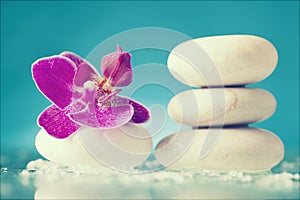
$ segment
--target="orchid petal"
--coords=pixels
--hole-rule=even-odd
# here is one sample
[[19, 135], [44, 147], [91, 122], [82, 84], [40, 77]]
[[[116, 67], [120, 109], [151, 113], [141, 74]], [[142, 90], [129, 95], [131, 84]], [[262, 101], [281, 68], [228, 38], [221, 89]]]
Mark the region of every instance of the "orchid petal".
[[150, 118], [150, 111], [144, 106], [140, 103], [129, 98], [121, 96], [114, 96], [110, 101], [111, 106], [124, 105], [129, 104], [133, 107], [134, 111], [134, 112], [131, 118], [130, 122], [135, 123], [143, 123], [149, 120]]
[[64, 52], [60, 54], [60, 55], [64, 56], [70, 59], [76, 64], [77, 70], [76, 75], [74, 80], [74, 84], [77, 86], [82, 87], [85, 82], [89, 80], [95, 79], [99, 79], [100, 77], [99, 73], [96, 70], [90, 63], [76, 54], [71, 52]]
[[150, 111], [144, 106], [140, 103], [131, 99], [129, 99], [129, 104], [133, 106], [134, 110], [134, 113], [130, 121], [130, 122], [137, 123], [143, 123], [149, 120], [150, 118]]
[[101, 70], [103, 74], [106, 78], [111, 80], [111, 84], [112, 86], [116, 86], [123, 87], [128, 85], [132, 82], [133, 76], [132, 68], [130, 62], [131, 56], [130, 54], [126, 52], [122, 52], [122, 50], [118, 45], [117, 50], [117, 51], [107, 55], [102, 58], [101, 63]]
[[109, 100], [114, 96], [120, 92], [121, 92], [121, 89], [117, 89], [119, 90], [116, 90], [112, 92], [107, 94], [108, 93], [103, 92], [103, 94], [98, 100], [99, 103], [104, 103], [104, 102]]
[[68, 113], [77, 113], [87, 109], [88, 104], [90, 104], [94, 102], [96, 98], [96, 86], [93, 81], [87, 81], [84, 85], [83, 91], [81, 92], [81, 96], [76, 96], [79, 98], [74, 98], [72, 103], [68, 110]]
[[68, 58], [73, 61], [76, 65], [76, 67], [80, 66], [80, 64], [87, 62], [82, 58], [76, 54], [72, 52], [62, 52], [60, 55]]
[[[89, 104], [85, 110], [81, 112], [70, 114], [70, 117], [76, 122], [84, 126], [86, 126], [96, 128], [113, 128], [121, 126], [125, 124], [130, 120], [132, 116], [134, 111], [132, 106], [128, 104], [115, 105], [113, 106], [107, 105], [99, 106], [95, 103], [91, 103], [93, 104]], [[107, 103], [108, 105], [108, 102], [104, 102]]]
[[45, 109], [40, 115], [38, 119], [38, 124], [42, 127], [52, 136], [56, 138], [62, 139], [68, 137], [75, 132], [80, 128], [80, 126], [71, 120], [69, 118], [67, 115], [67, 111], [64, 111], [54, 105], [52, 105]]
[[52, 56], [48, 57], [42, 58], [33, 63], [32, 68], [32, 72], [33, 78], [39, 90], [56, 105], [60, 108], [64, 109], [70, 104], [72, 100], [73, 80], [75, 76], [76, 70], [75, 62], [74, 64], [70, 59], [62, 56]]
[[110, 77], [111, 74], [115, 67], [118, 63], [118, 57], [122, 54], [122, 50], [118, 45], [117, 47], [117, 51], [106, 55], [102, 58], [101, 62], [101, 66], [100, 66], [102, 74], [106, 77]]
[[94, 67], [87, 63], [83, 63], [78, 66], [78, 69], [75, 76], [74, 82], [75, 86], [82, 87], [83, 87], [84, 83], [90, 80], [96, 80], [100, 79], [100, 76]]

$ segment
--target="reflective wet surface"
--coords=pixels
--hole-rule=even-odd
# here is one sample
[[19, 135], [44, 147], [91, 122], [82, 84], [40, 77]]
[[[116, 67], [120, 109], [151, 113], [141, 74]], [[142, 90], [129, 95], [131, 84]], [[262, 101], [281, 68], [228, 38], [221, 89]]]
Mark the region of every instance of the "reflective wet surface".
[[208, 170], [200, 171], [167, 171], [167, 170], [152, 172], [151, 168], [157, 168], [158, 163], [155, 161], [148, 161], [134, 174], [128, 174], [108, 169], [104, 170], [91, 169], [85, 166], [79, 166], [72, 168], [62, 166], [40, 159], [34, 160], [28, 163], [26, 169], [13, 169], [2, 167], [1, 172], [1, 198], [6, 199], [163, 199], [207, 199], [211, 198], [216, 199], [233, 199], [252, 198], [259, 199], [263, 198], [272, 199], [294, 199], [299, 197], [299, 157], [292, 161], [284, 161], [271, 172], [256, 174], [247, 174], [235, 171], [230, 171], [227, 173], [220, 173]]

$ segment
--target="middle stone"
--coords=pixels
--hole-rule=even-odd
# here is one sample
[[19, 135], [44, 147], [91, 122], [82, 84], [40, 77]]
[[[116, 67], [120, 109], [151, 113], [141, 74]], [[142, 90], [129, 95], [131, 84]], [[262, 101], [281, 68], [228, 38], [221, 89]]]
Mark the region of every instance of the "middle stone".
[[252, 123], [264, 120], [270, 117], [276, 109], [276, 101], [273, 95], [266, 90], [251, 88], [215, 88], [211, 89], [198, 89], [185, 91], [174, 96], [171, 100], [168, 106], [168, 111], [171, 118], [177, 122], [188, 126], [199, 127], [244, 124]]

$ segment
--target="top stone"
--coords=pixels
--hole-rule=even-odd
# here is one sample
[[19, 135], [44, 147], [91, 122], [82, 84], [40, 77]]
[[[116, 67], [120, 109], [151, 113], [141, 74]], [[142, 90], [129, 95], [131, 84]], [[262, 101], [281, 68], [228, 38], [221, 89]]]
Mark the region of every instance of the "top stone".
[[175, 47], [171, 52], [168, 58], [168, 67], [171, 74], [182, 83], [192, 86], [200, 86], [204, 87], [213, 86], [224, 86], [244, 85], [258, 82], [269, 76], [275, 69], [278, 59], [277, 51], [271, 43], [265, 39], [260, 37], [249, 35], [225, 35], [223, 36], [215, 36], [200, 38], [184, 42]]

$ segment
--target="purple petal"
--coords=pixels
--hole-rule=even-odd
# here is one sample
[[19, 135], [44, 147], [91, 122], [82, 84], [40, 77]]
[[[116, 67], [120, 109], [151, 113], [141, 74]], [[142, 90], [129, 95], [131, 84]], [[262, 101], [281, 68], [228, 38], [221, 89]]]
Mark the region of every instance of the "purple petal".
[[121, 89], [117, 89], [119, 90], [116, 90], [110, 93], [104, 92], [103, 93], [99, 99], [98, 100], [99, 103], [104, 103], [104, 102], [109, 100], [114, 96], [120, 92], [121, 92]]
[[98, 106], [96, 102], [94, 103], [88, 104], [87, 108], [82, 111], [82, 112], [70, 114], [70, 116], [73, 120], [82, 125], [85, 126], [96, 128], [113, 128], [121, 126], [127, 123], [131, 118], [133, 114], [133, 108], [126, 100], [127, 104], [125, 104], [125, 101], [121, 102], [116, 102], [112, 103], [113, 99], [110, 101], [105, 102], [102, 106]]
[[111, 74], [115, 67], [118, 63], [118, 57], [122, 54], [122, 50], [119, 45], [118, 47], [117, 45], [117, 51], [106, 55], [102, 58], [101, 63], [101, 70], [102, 74], [108, 78]]
[[104, 76], [112, 81], [110, 85], [115, 86], [123, 87], [129, 85], [132, 81], [133, 77], [132, 68], [130, 62], [131, 56], [130, 54], [126, 52], [122, 52], [122, 50], [118, 45], [117, 51], [107, 55], [102, 58], [101, 63], [101, 70]]
[[73, 80], [75, 76], [76, 68], [75, 64], [69, 59], [65, 57], [61, 56], [52, 56], [50, 57], [42, 58], [33, 63], [32, 68], [32, 72], [33, 78], [39, 90], [56, 105], [62, 109], [66, 108], [72, 101]]
[[84, 91], [82, 92], [80, 97], [76, 99], [74, 98], [72, 103], [70, 107], [68, 109], [68, 113], [75, 113], [82, 112], [82, 111], [87, 109], [88, 104], [90, 104], [94, 102], [95, 101], [96, 89], [96, 88], [91, 89], [87, 88], [84, 88]]
[[100, 79], [100, 75], [98, 73], [95, 69], [95, 68], [90, 65], [91, 64], [85, 63], [83, 63], [78, 66], [78, 70], [77, 70], [74, 81], [74, 84], [79, 87], [83, 87], [84, 83], [89, 80], [95, 80]]
[[60, 55], [68, 58], [72, 60], [76, 65], [77, 68], [81, 63], [87, 62], [85, 60], [76, 54], [71, 52], [62, 52]]
[[143, 123], [149, 120], [150, 118], [150, 113], [148, 109], [141, 104], [133, 100], [129, 99], [129, 104], [133, 106], [134, 110], [134, 113], [131, 119], [131, 122], [136, 123]]
[[100, 76], [94, 67], [87, 61], [76, 54], [71, 52], [64, 52], [60, 54], [60, 55], [64, 56], [70, 59], [76, 64], [77, 70], [76, 75], [74, 80], [74, 84], [77, 86], [82, 87], [85, 82], [89, 80], [95, 79], [99, 79], [100, 77]]
[[72, 134], [80, 128], [80, 126], [69, 119], [70, 118], [66, 115], [67, 111], [63, 111], [54, 105], [52, 105], [44, 110], [40, 115], [38, 119], [38, 124], [42, 127], [53, 137], [61, 139], [66, 138]]

